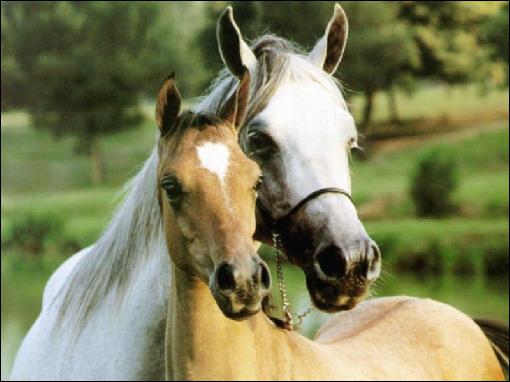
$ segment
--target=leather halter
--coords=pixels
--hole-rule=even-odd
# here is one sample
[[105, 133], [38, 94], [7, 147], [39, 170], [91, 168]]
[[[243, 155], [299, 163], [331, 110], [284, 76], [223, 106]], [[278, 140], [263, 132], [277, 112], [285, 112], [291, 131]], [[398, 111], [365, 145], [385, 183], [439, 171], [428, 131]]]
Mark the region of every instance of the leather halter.
[[349, 193], [342, 189], [333, 187], [328, 187], [317, 190], [311, 193], [300, 201], [285, 215], [277, 219], [273, 219], [270, 212], [262, 203], [258, 197], [256, 203], [264, 221], [270, 229], [275, 249], [276, 259], [275, 258], [278, 280], [278, 285], [282, 302], [282, 306], [283, 320], [271, 316], [270, 312], [265, 312], [271, 320], [279, 327], [288, 330], [293, 330], [299, 327], [304, 317], [312, 311], [311, 307], [304, 312], [296, 315], [298, 322], [294, 324], [293, 317], [293, 313], [291, 312], [284, 280], [280, 257], [283, 253], [289, 260], [289, 256], [281, 238], [280, 229], [287, 223], [289, 218], [302, 208], [305, 204], [323, 194], [330, 193], [334, 193], [344, 195], [354, 204], [354, 203]]
[[257, 199], [256, 204], [259, 210], [264, 221], [269, 227], [273, 234], [280, 234], [280, 229], [286, 224], [290, 217], [296, 213], [307, 203], [323, 194], [329, 193], [333, 193], [340, 194], [346, 196], [354, 205], [354, 203], [350, 194], [344, 190], [339, 188], [333, 187], [327, 187], [315, 191], [311, 193], [296, 204], [288, 213], [281, 217], [277, 219], [273, 219], [270, 212], [268, 208], [264, 206], [259, 198]]

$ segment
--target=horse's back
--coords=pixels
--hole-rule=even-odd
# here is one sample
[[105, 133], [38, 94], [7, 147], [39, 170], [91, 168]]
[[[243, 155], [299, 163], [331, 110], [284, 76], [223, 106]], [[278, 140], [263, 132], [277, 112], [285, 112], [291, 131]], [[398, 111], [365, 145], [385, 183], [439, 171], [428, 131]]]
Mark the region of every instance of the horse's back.
[[[148, 277], [136, 278], [133, 297], [118, 305], [117, 296], [114, 292], [98, 304], [90, 315], [83, 327], [78, 331], [62, 324], [59, 312], [63, 295], [70, 282], [70, 276], [76, 265], [89, 253], [90, 247], [72, 256], [53, 273], [45, 287], [41, 312], [23, 341], [17, 353], [11, 375], [12, 380], [109, 380], [160, 379], [164, 376], [163, 349], [164, 329], [164, 319], [166, 311], [166, 302], [161, 300], [161, 287], [155, 282], [157, 269], [149, 263], [142, 272]], [[150, 352], [152, 358], [147, 358]]]
[[319, 343], [338, 346], [342, 345], [359, 348], [360, 352], [366, 355], [367, 349], [386, 349], [382, 351], [375, 350], [374, 356], [386, 362], [395, 364], [395, 372], [412, 373], [414, 369], [420, 377], [427, 376], [433, 379], [454, 379], [458, 380], [481, 379], [503, 379], [502, 370], [487, 338], [472, 319], [453, 307], [433, 300], [398, 296], [373, 299], [359, 305], [356, 309], [336, 315], [327, 322], [318, 332], [315, 340]]

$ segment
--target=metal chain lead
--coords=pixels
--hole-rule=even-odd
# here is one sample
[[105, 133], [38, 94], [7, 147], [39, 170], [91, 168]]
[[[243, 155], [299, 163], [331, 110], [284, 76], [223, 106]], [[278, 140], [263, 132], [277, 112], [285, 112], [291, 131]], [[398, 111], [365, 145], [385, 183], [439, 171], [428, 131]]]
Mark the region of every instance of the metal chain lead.
[[282, 253], [284, 252], [284, 248], [280, 238], [277, 233], [273, 233], [272, 236], [273, 242], [275, 249], [276, 255], [275, 259], [279, 290], [282, 303], [282, 311], [284, 319], [284, 325], [285, 329], [290, 330], [298, 329], [302, 322], [304, 317], [312, 311], [312, 307], [310, 307], [304, 312], [300, 314], [296, 314], [298, 321], [294, 324], [292, 312], [290, 310], [290, 304], [288, 298], [281, 261]]

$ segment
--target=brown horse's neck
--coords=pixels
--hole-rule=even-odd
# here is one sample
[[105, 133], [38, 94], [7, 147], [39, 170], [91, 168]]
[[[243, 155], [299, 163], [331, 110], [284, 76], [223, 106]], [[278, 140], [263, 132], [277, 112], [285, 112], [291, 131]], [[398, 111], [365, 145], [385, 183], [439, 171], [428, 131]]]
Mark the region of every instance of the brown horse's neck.
[[167, 379], [176, 380], [246, 380], [269, 379], [274, 376], [290, 375], [291, 369], [288, 333], [274, 327], [264, 315], [260, 313], [244, 321], [239, 322], [226, 318], [218, 307], [207, 285], [174, 266], [168, 313], [166, 341]]

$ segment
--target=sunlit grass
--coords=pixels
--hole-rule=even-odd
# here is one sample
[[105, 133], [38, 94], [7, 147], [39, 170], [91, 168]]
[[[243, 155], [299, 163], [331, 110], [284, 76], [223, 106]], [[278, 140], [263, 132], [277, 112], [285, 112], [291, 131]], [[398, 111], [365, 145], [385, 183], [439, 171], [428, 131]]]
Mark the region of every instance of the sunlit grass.
[[490, 125], [497, 127], [495, 131], [481, 132], [472, 137], [451, 141], [448, 136], [424, 143], [418, 147], [405, 147], [398, 151], [376, 155], [368, 161], [354, 160], [352, 167], [353, 193], [355, 201], [360, 205], [375, 199], [388, 198], [387, 205], [386, 217], [400, 217], [413, 215], [414, 211], [409, 192], [411, 178], [418, 160], [425, 152], [433, 148], [450, 152], [458, 166], [459, 174], [459, 183], [458, 188], [454, 193], [454, 199], [459, 205], [464, 206], [464, 212], [468, 215], [482, 216], [488, 214], [500, 216], [508, 216], [508, 182], [509, 178], [508, 165], [508, 142], [509, 138], [508, 123], [503, 122]]
[[[406, 119], [440, 117], [440, 116], [460, 114], [477, 114], [491, 112], [509, 112], [509, 96], [508, 89], [485, 92], [477, 85], [448, 86], [437, 84], [430, 84], [420, 88], [411, 95], [401, 91], [396, 91], [398, 109], [400, 118]], [[381, 92], [376, 94], [374, 102], [374, 121], [385, 121], [390, 118], [387, 95]], [[351, 108], [357, 121], [361, 120], [364, 99], [361, 94], [353, 92], [350, 100]]]

